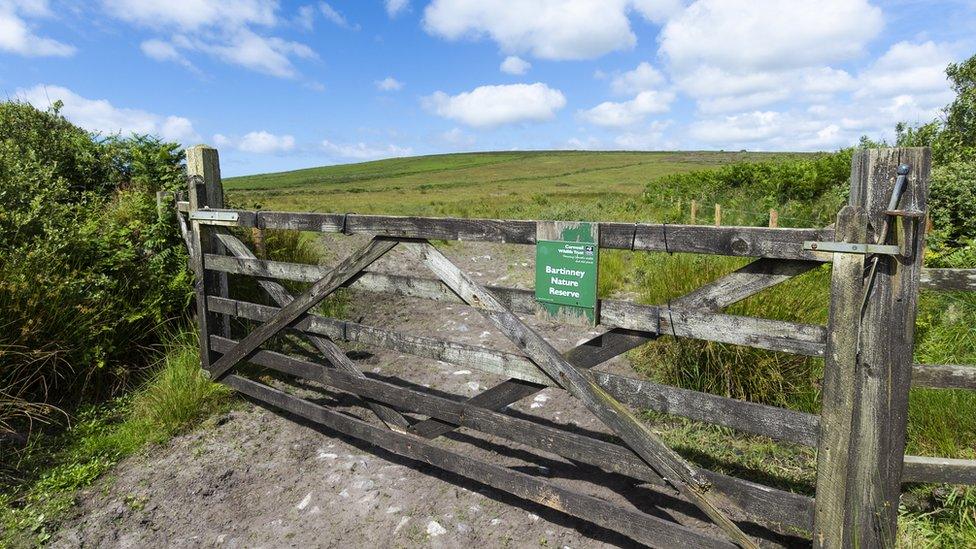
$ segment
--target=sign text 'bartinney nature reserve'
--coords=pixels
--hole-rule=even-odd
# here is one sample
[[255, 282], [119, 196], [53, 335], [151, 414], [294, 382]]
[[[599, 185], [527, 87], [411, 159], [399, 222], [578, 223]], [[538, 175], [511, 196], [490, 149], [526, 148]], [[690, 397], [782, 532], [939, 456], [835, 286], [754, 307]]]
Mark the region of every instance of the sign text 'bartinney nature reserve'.
[[584, 317], [591, 323], [596, 323], [598, 263], [598, 225], [593, 223], [571, 222], [547, 222], [539, 221], [537, 225], [535, 290], [537, 299], [552, 316], [567, 314]]

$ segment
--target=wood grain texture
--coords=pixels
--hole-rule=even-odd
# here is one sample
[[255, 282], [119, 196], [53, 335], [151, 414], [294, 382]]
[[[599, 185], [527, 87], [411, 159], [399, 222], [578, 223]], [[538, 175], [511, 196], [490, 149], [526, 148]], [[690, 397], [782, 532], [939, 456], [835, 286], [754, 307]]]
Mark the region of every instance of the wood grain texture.
[[[826, 334], [823, 326], [736, 315], [730, 315], [686, 307], [681, 300], [674, 302], [670, 314], [666, 308], [605, 299], [599, 301], [600, 319], [601, 325], [645, 332], [699, 339], [811, 356], [823, 356]], [[212, 255], [206, 257], [206, 268], [238, 274], [308, 282], [318, 280], [328, 269], [321, 266], [286, 263]], [[434, 279], [366, 272], [350, 288], [444, 301], [461, 302], [446, 284]], [[504, 305], [516, 312], [534, 314], [541, 311], [532, 291], [504, 287], [486, 286]], [[775, 275], [770, 276], [756, 275], [761, 278], [748, 290], [742, 291], [737, 295], [719, 299], [713, 291], [712, 297], [720, 302], [734, 302], [748, 292], [771, 286], [786, 279]]]
[[940, 364], [913, 364], [912, 386], [976, 390], [976, 365], [968, 364], [946, 365]]
[[[446, 423], [479, 431], [594, 466], [604, 471], [621, 474], [660, 486], [667, 484], [659, 475], [629, 449], [620, 445], [497, 412], [478, 405], [437, 396], [420, 388], [411, 389], [368, 378], [364, 378], [333, 370], [324, 370], [318, 364], [270, 351], [258, 351], [249, 360], [256, 364], [296, 376], [319, 381], [329, 386], [361, 396], [370, 398], [407, 411], [429, 416]], [[775, 523], [802, 529], [810, 529], [813, 500], [808, 497], [779, 490], [704, 469], [698, 469], [701, 475], [708, 479], [723, 496], [738, 504], [754, 518], [766, 523]], [[218, 351], [232, 348], [236, 341], [214, 337], [213, 344]]]
[[[924, 239], [918, 223], [909, 245], [911, 258], [884, 256], [880, 258], [875, 278], [868, 294], [861, 322], [860, 351], [857, 371], [853, 441], [848, 477], [846, 545], [856, 542], [863, 546], [893, 546], [895, 540], [906, 435], [909, 390], [911, 382], [916, 311]], [[877, 240], [895, 181], [897, 166], [904, 163], [912, 167], [898, 209], [925, 211], [926, 207], [932, 154], [928, 148], [861, 149], [853, 156], [850, 204], [863, 207], [867, 212], [870, 229], [868, 242]]]
[[500, 466], [462, 455], [434, 445], [416, 437], [377, 427], [240, 376], [229, 375], [222, 381], [236, 390], [257, 400], [327, 427], [345, 435], [365, 441], [392, 453], [439, 468], [584, 520], [619, 532], [639, 542], [656, 547], [688, 547], [735, 548], [733, 544], [685, 527], [679, 524], [609, 503], [601, 499], [569, 490], [551, 482]]
[[[821, 240], [830, 233], [820, 229], [770, 228], [766, 227], [722, 227], [639, 223], [599, 222], [600, 246], [606, 248], [651, 251], [685, 252], [750, 257], [763, 257], [823, 261], [823, 255], [801, 249], [805, 240]], [[236, 226], [361, 234], [417, 239], [494, 242], [517, 244], [536, 244], [536, 221], [484, 219], [409, 217], [402, 216], [226, 210], [240, 214]]]
[[[363, 375], [341, 349], [327, 337], [305, 333], [308, 340], [318, 351], [324, 355], [330, 364], [354, 376], [363, 377]], [[366, 402], [369, 407], [389, 428], [402, 431], [406, 431], [410, 426], [409, 421], [396, 411], [380, 404], [371, 402]], [[279, 283], [269, 280], [258, 279], [258, 284], [279, 307], [284, 307], [293, 301], [293, 296]], [[220, 228], [217, 233], [217, 237], [230, 253], [237, 257], [253, 259], [254, 255], [243, 243], [224, 229]]]
[[[768, 437], [778, 440], [811, 446], [817, 444], [819, 424], [816, 415], [699, 392], [605, 372], [593, 372], [593, 381], [618, 400], [635, 408], [652, 410], [728, 427], [744, 432]], [[522, 394], [521, 398], [537, 391], [538, 387], [554, 386], [553, 381], [524, 356], [466, 344], [407, 334], [309, 314], [293, 325], [297, 330], [384, 348], [514, 378], [535, 388], [513, 389], [512, 396]], [[240, 301], [212, 298], [210, 303], [213, 310], [252, 320], [264, 322], [276, 315], [277, 308]]]
[[947, 458], [905, 455], [902, 483], [916, 482], [976, 485], [976, 460], [954, 459]]
[[921, 272], [920, 283], [920, 288], [926, 290], [951, 291], [976, 291], [976, 269], [947, 269], [923, 268]]
[[[864, 257], [858, 254], [834, 254], [831, 277], [827, 348], [825, 357], [817, 464], [815, 523], [813, 535], [814, 546], [824, 548], [840, 548], [844, 545], [849, 448], [857, 443], [852, 437], [857, 359], [857, 347], [860, 328], [860, 309], [863, 293]], [[847, 205], [839, 212], [835, 228], [835, 240], [839, 242], [865, 242], [867, 234], [867, 214], [863, 208]]]
[[628, 446], [685, 497], [711, 519], [737, 543], [745, 547], [758, 547], [714, 502], [708, 492], [708, 483], [682, 458], [670, 448], [629, 410], [576, 368], [571, 365], [547, 342], [502, 305], [496, 298], [458, 268], [433, 246], [425, 241], [406, 245], [417, 257], [464, 301], [477, 309], [517, 346], [546, 374], [583, 403], [592, 413], [626, 442]]
[[[212, 313], [208, 309], [206, 296], [213, 295], [227, 298], [228, 292], [227, 273], [209, 271], [204, 268], [204, 255], [222, 252], [215, 237], [213, 228], [193, 221], [189, 230], [191, 266], [194, 273], [194, 287], [199, 338], [201, 364], [206, 370], [218, 358], [206, 343], [210, 334], [230, 336], [230, 322], [226, 317]], [[206, 208], [223, 208], [224, 201], [218, 154], [216, 149], [201, 144], [186, 149], [186, 166], [188, 178], [188, 207], [191, 212]]]
[[[651, 339], [643, 333], [617, 329], [613, 329], [584, 342], [563, 354], [567, 361], [579, 368], [590, 368], [641, 345]], [[547, 386], [543, 384], [529, 383], [513, 377], [482, 392], [466, 401], [470, 404], [493, 410], [501, 410], [509, 405], [534, 394]], [[429, 439], [454, 431], [455, 426], [434, 417], [413, 426], [412, 432]]]
[[274, 317], [255, 329], [243, 339], [238, 347], [222, 355], [211, 367], [211, 376], [217, 380], [269, 339], [304, 315], [312, 308], [390, 250], [397, 245], [396, 241], [375, 238], [351, 254], [326, 275], [311, 286], [302, 294], [280, 309]]

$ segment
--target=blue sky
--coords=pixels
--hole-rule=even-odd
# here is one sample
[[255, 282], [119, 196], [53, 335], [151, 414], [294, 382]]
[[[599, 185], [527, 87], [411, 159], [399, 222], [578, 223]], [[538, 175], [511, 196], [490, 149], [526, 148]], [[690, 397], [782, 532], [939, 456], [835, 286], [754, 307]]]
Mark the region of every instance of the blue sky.
[[830, 150], [854, 143], [861, 134], [890, 138], [895, 121], [929, 121], [952, 96], [942, 73], [946, 64], [976, 54], [976, 1], [722, 0], [346, 0], [292, 2], [269, 0], [0, 0], [0, 92], [42, 107], [60, 98], [65, 116], [94, 132], [152, 132], [185, 144], [205, 142], [220, 148], [224, 175], [237, 175], [397, 156], [473, 150], [544, 149], [623, 149]]

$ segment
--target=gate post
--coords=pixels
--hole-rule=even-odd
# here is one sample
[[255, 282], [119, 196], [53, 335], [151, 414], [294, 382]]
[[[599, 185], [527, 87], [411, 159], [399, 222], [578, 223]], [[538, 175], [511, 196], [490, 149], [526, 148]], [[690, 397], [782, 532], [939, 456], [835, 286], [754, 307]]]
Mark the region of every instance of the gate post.
[[[224, 315], [210, 313], [206, 296], [211, 295], [228, 297], [227, 273], [204, 270], [204, 255], [210, 253], [218, 253], [219, 245], [213, 227], [192, 220], [193, 268], [195, 279], [194, 283], [200, 340], [201, 365], [207, 370], [217, 357], [210, 344], [209, 335], [214, 334], [230, 337], [229, 319]], [[191, 216], [194, 211], [209, 208], [224, 208], [224, 200], [217, 149], [204, 145], [196, 145], [186, 149], [186, 161], [188, 180], [189, 209]]]
[[[817, 547], [878, 547], [895, 545], [901, 476], [906, 438], [908, 404], [913, 358], [915, 320], [925, 232], [917, 217], [901, 217], [884, 213], [891, 210], [926, 211], [931, 160], [929, 148], [859, 149], [852, 159], [850, 207], [862, 210], [867, 222], [867, 243], [898, 242], [902, 250], [898, 256], [879, 254], [834, 262], [831, 313], [823, 392], [823, 417], [818, 462], [814, 541]], [[894, 208], [889, 208], [899, 165], [910, 166], [904, 191]], [[846, 282], [861, 289], [852, 304], [849, 295], [838, 295], [839, 277], [852, 278], [859, 267], [861, 280]], [[855, 236], [854, 223], [843, 228], [840, 218], [837, 229], [849, 238]], [[876, 269], [862, 269], [876, 258]]]

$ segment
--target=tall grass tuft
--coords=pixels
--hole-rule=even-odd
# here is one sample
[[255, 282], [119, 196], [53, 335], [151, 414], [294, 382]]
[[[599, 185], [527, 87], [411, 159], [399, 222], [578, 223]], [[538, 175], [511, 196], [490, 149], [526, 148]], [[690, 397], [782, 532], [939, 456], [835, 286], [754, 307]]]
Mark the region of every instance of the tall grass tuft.
[[[819, 396], [819, 378], [822, 373], [822, 361], [805, 357], [739, 346], [679, 338], [664, 337], [633, 352], [632, 359], [636, 369], [664, 383], [734, 398], [810, 411], [817, 410]], [[670, 301], [734, 270], [747, 262], [741, 259], [684, 254], [669, 256], [662, 254], [643, 254], [635, 261], [640, 291], [640, 302], [667, 306]], [[826, 289], [827, 271], [817, 270], [796, 278], [730, 307], [728, 313], [812, 323], [825, 321], [827, 300]]]
[[124, 397], [82, 409], [76, 414], [70, 427], [61, 432], [35, 433], [26, 447], [17, 452], [16, 458], [19, 471], [0, 482], [0, 546], [29, 546], [45, 542], [61, 515], [73, 505], [75, 491], [89, 485], [117, 462], [148, 444], [159, 443], [197, 423], [203, 418], [227, 409], [230, 401], [230, 389], [213, 382], [203, 375], [200, 366], [196, 335], [191, 330], [173, 332], [164, 339], [163, 352], [154, 366], [155, 372], [132, 393]]

